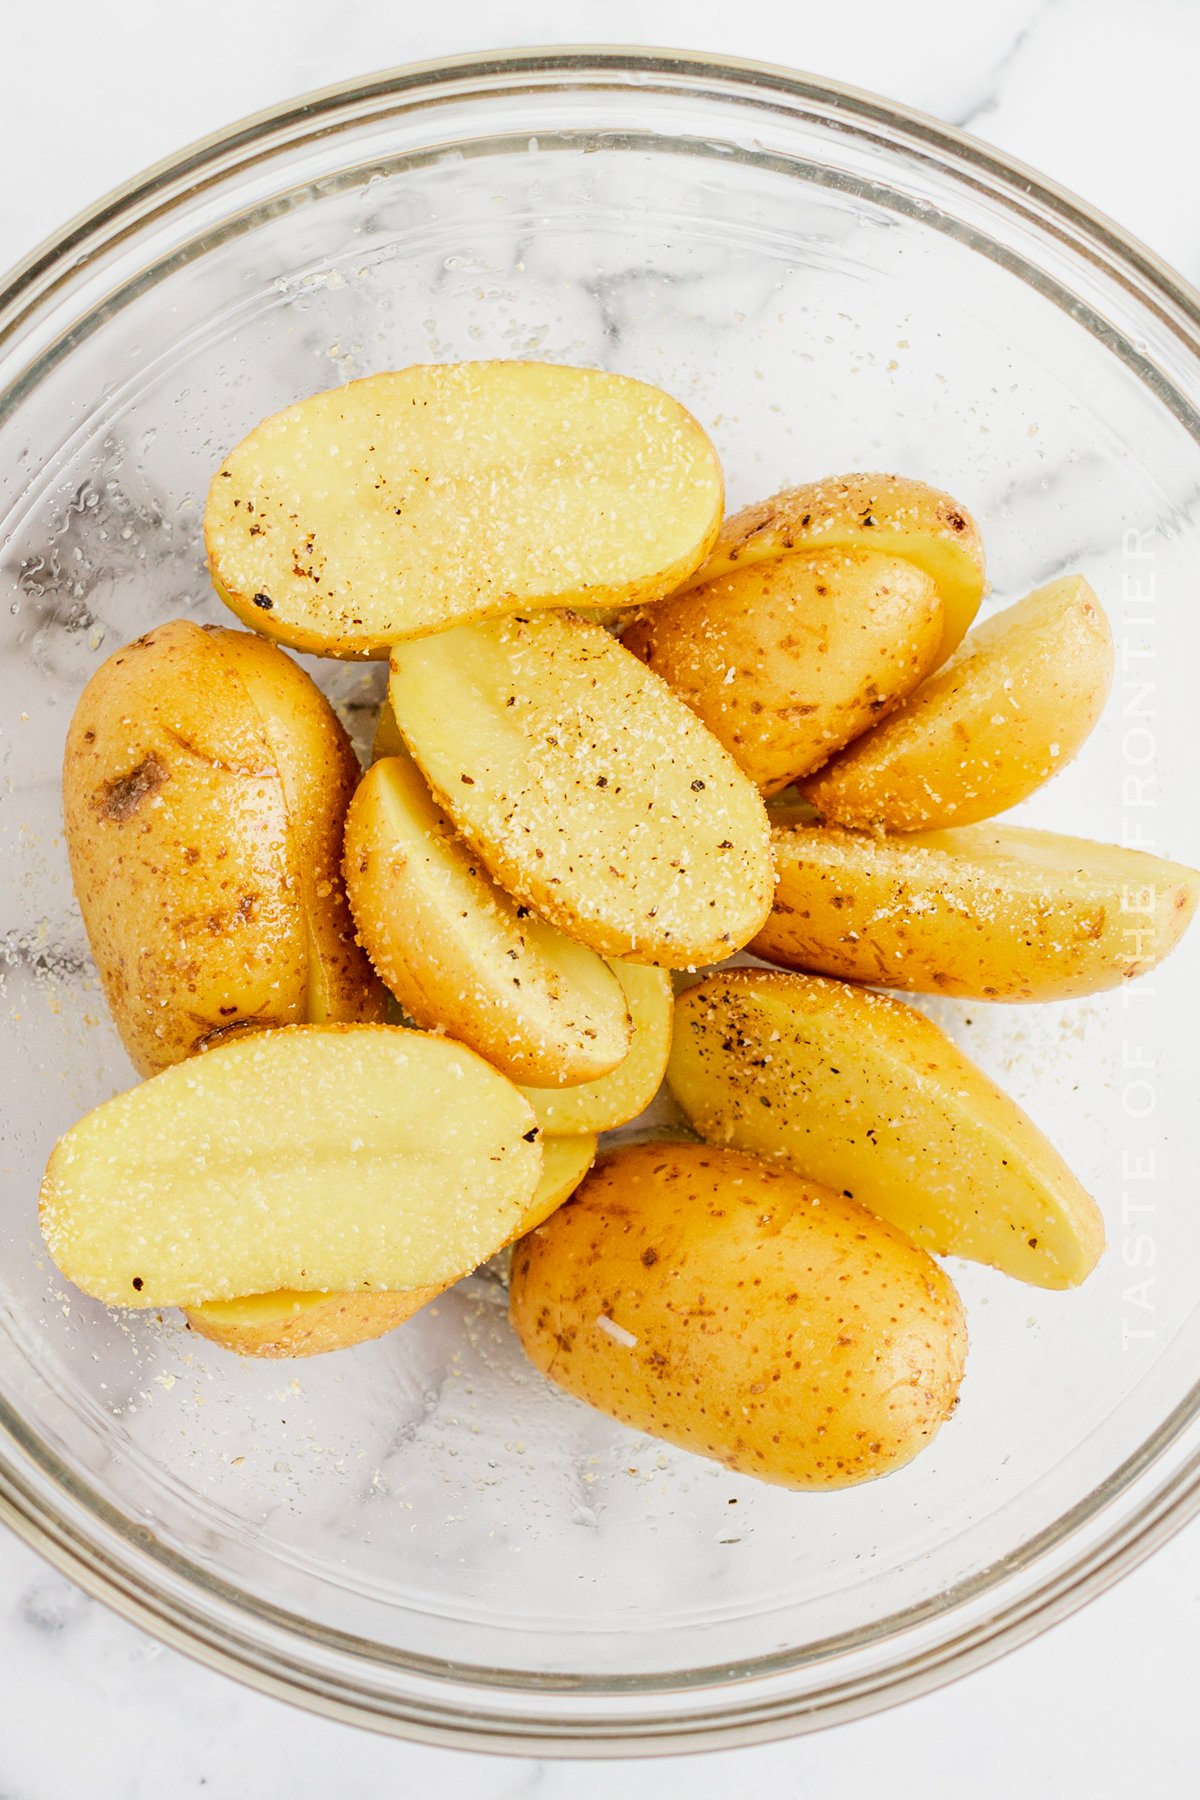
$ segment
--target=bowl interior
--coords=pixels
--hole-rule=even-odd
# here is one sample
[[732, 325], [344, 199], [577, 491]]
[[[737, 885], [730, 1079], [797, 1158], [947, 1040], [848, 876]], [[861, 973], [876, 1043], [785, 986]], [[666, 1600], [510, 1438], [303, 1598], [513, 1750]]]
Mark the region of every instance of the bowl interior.
[[[1047, 1129], [1105, 1209], [1111, 1248], [1082, 1292], [1046, 1295], [958, 1264], [973, 1346], [959, 1413], [918, 1463], [882, 1482], [845, 1493], [806, 1497], [759, 1485], [614, 1425], [551, 1389], [525, 1365], [506, 1323], [503, 1285], [485, 1271], [376, 1345], [306, 1363], [241, 1363], [186, 1333], [180, 1316], [114, 1315], [66, 1288], [41, 1252], [36, 1187], [50, 1144], [80, 1113], [133, 1079], [105, 1012], [68, 878], [58, 798], [62, 741], [79, 689], [115, 646], [173, 615], [222, 620], [204, 573], [200, 515], [216, 461], [260, 417], [318, 388], [408, 361], [528, 356], [600, 365], [659, 383], [686, 401], [717, 441], [735, 505], [791, 481], [849, 468], [897, 468], [950, 488], [982, 519], [997, 605], [1061, 571], [1085, 572], [1111, 614], [1122, 655], [1109, 712], [1079, 760], [1022, 812], [1033, 822], [1198, 861], [1192, 661], [1200, 651], [1191, 587], [1200, 557], [1200, 449], [1177, 385], [1148, 374], [1134, 304], [979, 216], [958, 179], [878, 146], [852, 167], [831, 123], [785, 155], [734, 107], [632, 91], [582, 114], [529, 92], [431, 107], [421, 121], [371, 119], [196, 191], [46, 312], [53, 326], [0, 413], [0, 737], [6, 1059], [0, 1271], [0, 1398], [23, 1455], [106, 1532], [247, 1619], [278, 1616], [294, 1641], [334, 1634], [371, 1668], [468, 1664], [486, 1681], [614, 1690], [636, 1681], [667, 1687], [887, 1631], [895, 1614], [946, 1605], [1095, 1498], [1187, 1398], [1197, 1361], [1200, 1213], [1188, 1198], [1200, 1147], [1192, 1013], [1200, 939], [1186, 944], [1156, 978], [1114, 996], [1040, 1009], [942, 1003], [935, 1016]], [[308, 663], [364, 744], [382, 687], [379, 669]]]

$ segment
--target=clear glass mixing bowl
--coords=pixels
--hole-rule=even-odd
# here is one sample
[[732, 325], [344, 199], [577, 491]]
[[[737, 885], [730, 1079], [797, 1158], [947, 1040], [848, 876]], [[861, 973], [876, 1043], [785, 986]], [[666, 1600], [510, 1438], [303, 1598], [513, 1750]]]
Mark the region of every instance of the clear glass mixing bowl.
[[[1081, 1293], [1045, 1295], [962, 1265], [973, 1347], [960, 1412], [917, 1464], [873, 1486], [816, 1497], [761, 1486], [618, 1427], [554, 1391], [521, 1362], [496, 1281], [477, 1276], [396, 1334], [349, 1354], [285, 1365], [240, 1362], [186, 1334], [178, 1317], [117, 1316], [65, 1289], [39, 1248], [34, 1197], [49, 1145], [79, 1114], [132, 1079], [102, 1005], [66, 869], [57, 785], [64, 732], [79, 688], [116, 645], [171, 615], [222, 618], [205, 579], [199, 528], [207, 477], [223, 451], [265, 413], [355, 374], [421, 360], [498, 356], [599, 363], [664, 385], [694, 409], [718, 441], [736, 504], [791, 480], [848, 468], [898, 468], [951, 488], [983, 519], [997, 602], [1068, 568], [1086, 572], [1111, 612], [1122, 651], [1112, 706], [1081, 759], [1025, 810], [1031, 819], [1200, 861], [1194, 672], [1200, 658], [1200, 312], [1195, 294], [1110, 224], [995, 152], [882, 101], [766, 68], [671, 55], [585, 51], [503, 56], [404, 70], [297, 102], [184, 152], [68, 226], [0, 292], [0, 620], [5, 1065], [0, 1275], [0, 1512], [52, 1560], [152, 1632], [260, 1686], [344, 1718], [438, 1741], [543, 1754], [695, 1748], [795, 1731], [870, 1710], [966, 1670], [1077, 1605], [1178, 1525], [1197, 1504], [1200, 1230], [1195, 1004], [1200, 933], [1156, 977], [1125, 994], [1041, 1009], [945, 1005], [938, 1016], [1046, 1127], [1105, 1207], [1111, 1249]], [[380, 672], [325, 664], [318, 675], [365, 733]]]

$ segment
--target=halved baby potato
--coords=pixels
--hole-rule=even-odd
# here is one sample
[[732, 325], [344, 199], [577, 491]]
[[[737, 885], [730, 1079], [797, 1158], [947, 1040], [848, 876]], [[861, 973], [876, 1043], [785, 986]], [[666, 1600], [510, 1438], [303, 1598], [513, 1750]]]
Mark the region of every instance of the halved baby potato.
[[967, 1337], [961, 1304], [948, 1277], [922, 1249], [851, 1201], [777, 1163], [696, 1143], [661, 1142], [622, 1146], [603, 1156], [572, 1200], [513, 1250], [510, 1312], [515, 1331], [534, 1366], [566, 1391], [628, 1425], [765, 1480], [800, 1489], [833, 1489], [886, 1473], [906, 1462], [929, 1442], [953, 1408], [963, 1371]]
[[[453, 1283], [447, 1282], [401, 1292], [325, 1292], [284, 1290], [207, 1303], [185, 1309], [189, 1325], [198, 1334], [239, 1355], [276, 1358], [303, 1357], [335, 1351], [377, 1338], [408, 1320]], [[571, 1194], [586, 1174], [595, 1157], [597, 1142], [594, 1136], [543, 1140], [543, 1167], [537, 1189], [512, 1236], [517, 1237], [540, 1224]]]
[[499, 888], [434, 799], [419, 768], [406, 753], [377, 760], [359, 784], [346, 816], [344, 877], [362, 945], [387, 986], [418, 1026], [445, 1031], [474, 1049], [513, 1080], [556, 1086], [593, 1080], [617, 1067], [630, 1047], [630, 1026], [625, 1001], [615, 977], [600, 955], [565, 936]]
[[605, 630], [571, 614], [547, 613], [470, 625], [394, 647], [389, 695], [399, 730], [443, 806], [502, 888], [576, 940], [605, 955], [678, 968], [719, 960], [747, 943], [768, 913], [773, 880], [765, 807], [754, 786], [685, 703]]
[[689, 585], [705, 583], [743, 567], [796, 553], [823, 553], [836, 550], [877, 552], [909, 561], [933, 580], [943, 606], [942, 641], [934, 666], [950, 655], [970, 627], [986, 590], [984, 551], [978, 526], [967, 510], [949, 495], [917, 480], [886, 473], [851, 473], [793, 487], [743, 509], [725, 520], [713, 549]]
[[1094, 1202], [1034, 1123], [923, 1014], [881, 993], [814, 976], [744, 968], [715, 973], [677, 998], [675, 1037], [666, 1079], [671, 1092], [697, 1133], [711, 1142], [778, 1157], [890, 1221], [929, 1251], [984, 1262], [1038, 1287], [1074, 1287], [1091, 1272], [1104, 1246], [1103, 1222]]
[[1083, 576], [1069, 576], [1050, 583], [977, 627], [950, 663], [926, 679], [883, 723], [867, 732], [802, 784], [804, 793], [824, 819], [850, 827], [902, 832], [978, 823], [1021, 802], [1072, 759], [1097, 723], [1111, 684], [1115, 659], [1111, 630], [1095, 594]]
[[522, 1087], [545, 1133], [566, 1134], [609, 1131], [634, 1119], [652, 1102], [662, 1082], [671, 1046], [674, 993], [669, 973], [657, 967], [614, 961], [609, 965], [622, 989], [632, 1022], [631, 1044], [625, 1059], [610, 1073], [590, 1083], [563, 1087]]
[[812, 771], [886, 714], [933, 668], [942, 641], [943, 607], [933, 580], [911, 562], [875, 552], [833, 550], [809, 556], [789, 555], [741, 567], [646, 611], [622, 634], [621, 643], [639, 656], [693, 708], [764, 794], [770, 795]]
[[157, 628], [109, 657], [87, 683], [68, 731], [62, 776], [66, 838], [76, 893], [105, 994], [123, 1043], [139, 1073], [151, 1074], [233, 1034], [324, 1017], [371, 1020], [382, 1017], [383, 994], [354, 938], [338, 865], [342, 815], [359, 770], [344, 732], [323, 696], [282, 651], [240, 633], [176, 621]]
[[884, 837], [827, 826], [780, 825], [771, 834], [778, 878], [771, 916], [750, 947], [766, 960], [831, 976], [920, 992], [1008, 1002], [1062, 1000], [1112, 988], [1155, 967], [1179, 942], [1200, 899], [1200, 873], [1142, 852], [1044, 831], [988, 825]]
[[230, 453], [211, 484], [205, 520], [207, 550], [216, 590], [245, 623], [298, 649], [339, 657], [385, 657], [392, 643], [468, 620], [548, 607], [635, 605], [666, 595], [700, 564], [718, 533], [723, 501], [722, 471], [708, 437], [684, 406], [653, 386], [608, 372], [539, 363], [497, 361], [421, 366], [371, 376], [308, 398], [263, 421]]
[[541, 1177], [542, 1155], [534, 1110], [514, 1086], [470, 1050], [442, 1037], [380, 1025], [309, 1025], [236, 1038], [100, 1105], [70, 1130], [53, 1149], [41, 1189], [42, 1233], [57, 1267], [83, 1291], [108, 1304], [137, 1307], [182, 1305], [290, 1290], [406, 1290], [447, 1282], [489, 1257], [521, 1223]]

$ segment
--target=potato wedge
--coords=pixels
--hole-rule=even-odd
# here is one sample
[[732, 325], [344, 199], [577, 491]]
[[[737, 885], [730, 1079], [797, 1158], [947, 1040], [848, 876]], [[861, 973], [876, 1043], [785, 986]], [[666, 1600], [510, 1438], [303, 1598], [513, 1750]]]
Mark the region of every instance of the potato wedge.
[[290, 831], [296, 845], [300, 898], [304, 911], [308, 952], [308, 980], [305, 1017], [308, 1022], [382, 1022], [386, 998], [356, 937], [341, 869], [344, 817], [362, 772], [348, 737], [324, 695], [291, 658], [261, 637], [245, 632], [222, 630], [209, 634], [225, 664], [237, 672], [260, 718], [284, 789]]
[[345, 820], [345, 880], [362, 944], [386, 985], [418, 1026], [445, 1031], [475, 1050], [511, 1079], [553, 1086], [591, 1081], [617, 1067], [630, 1047], [630, 1022], [623, 994], [610, 968], [594, 951], [572, 941], [499, 888], [434, 799], [420, 770], [406, 753], [376, 761], [358, 786]]
[[1033, 1122], [924, 1015], [885, 995], [820, 977], [745, 968], [716, 973], [680, 996], [667, 1086], [697, 1132], [709, 1141], [786, 1159], [805, 1175], [834, 1186], [882, 1218], [888, 1219], [929, 1251], [984, 1262], [1033, 1285], [1050, 1288], [1074, 1287], [1091, 1272], [1104, 1246], [1103, 1222], [1095, 1204]]
[[406, 746], [398, 728], [389, 698], [385, 694], [377, 716], [371, 751], [372, 764], [386, 757], [408, 754]]
[[1071, 761], [1098, 720], [1112, 681], [1114, 653], [1110, 626], [1091, 587], [1081, 576], [1054, 581], [977, 627], [948, 666], [927, 678], [894, 713], [800, 785], [823, 818], [850, 827], [901, 832], [977, 823], [1018, 804]]
[[[198, 1334], [239, 1355], [272, 1358], [298, 1358], [340, 1350], [381, 1336], [408, 1320], [453, 1283], [439, 1283], [406, 1291], [331, 1293], [286, 1290], [206, 1303], [185, 1309], [189, 1326]], [[542, 1223], [579, 1185], [595, 1158], [595, 1136], [543, 1140], [543, 1167], [538, 1186], [514, 1233], [514, 1238]]]
[[570, 1202], [513, 1250], [510, 1314], [527, 1356], [554, 1383], [618, 1420], [746, 1473], [793, 1488], [833, 1489], [886, 1473], [906, 1462], [930, 1441], [953, 1407], [963, 1371], [967, 1338], [961, 1305], [949, 1278], [925, 1252], [859, 1206], [782, 1166], [727, 1149], [671, 1142], [624, 1146], [604, 1155]]
[[217, 592], [245, 623], [297, 649], [346, 658], [386, 656], [392, 643], [470, 620], [548, 607], [643, 604], [672, 591], [706, 556], [720, 525], [724, 486], [715, 451], [699, 424], [678, 402], [648, 384], [593, 369], [503, 361], [415, 367], [368, 377], [304, 400], [261, 423], [229, 455], [211, 484], [205, 519], [206, 546]]
[[772, 914], [750, 947], [766, 960], [831, 976], [920, 992], [1008, 1002], [1062, 1000], [1112, 988], [1155, 967], [1178, 943], [1200, 899], [1200, 873], [1145, 853], [1038, 830], [986, 825], [884, 838], [828, 827], [793, 825], [773, 828], [773, 845], [778, 876]]
[[284, 1290], [204, 1303], [184, 1310], [191, 1330], [238, 1355], [265, 1358], [298, 1358], [328, 1353], [378, 1338], [407, 1321], [446, 1289], [447, 1283], [401, 1292], [345, 1292], [331, 1293]]
[[904, 558], [933, 579], [943, 606], [943, 638], [934, 666], [949, 656], [969, 629], [986, 591], [984, 551], [978, 526], [967, 510], [947, 494], [916, 480], [884, 473], [855, 473], [801, 485], [746, 507], [726, 519], [710, 554], [688, 585], [700, 585], [740, 568], [793, 553], [864, 550]]
[[43, 1236], [59, 1270], [84, 1291], [109, 1304], [139, 1307], [192, 1304], [280, 1290], [410, 1289], [448, 1281], [487, 1258], [521, 1222], [540, 1179], [542, 1156], [532, 1107], [507, 1080], [467, 1049], [444, 1038], [381, 1025], [312, 1025], [236, 1038], [95, 1108], [57, 1143], [46, 1169], [40, 1207]]
[[638, 1116], [652, 1102], [663, 1080], [671, 1045], [674, 996], [670, 974], [656, 967], [614, 961], [610, 965], [624, 993], [632, 1023], [632, 1042], [627, 1056], [611, 1073], [591, 1083], [559, 1088], [522, 1087], [544, 1132], [561, 1135], [612, 1130]]
[[72, 875], [91, 949], [120, 1038], [139, 1073], [150, 1074], [182, 1059], [220, 1033], [305, 1020], [308, 983], [308, 935], [300, 895], [299, 842], [290, 829], [286, 792], [262, 722], [241, 679], [220, 654], [214, 636], [188, 621], [163, 625], [109, 657], [91, 678], [78, 703], [67, 737], [63, 771], [64, 815]]
[[943, 607], [932, 579], [912, 563], [877, 553], [835, 550], [810, 556], [790, 555], [743, 567], [648, 610], [620, 638], [692, 707], [766, 796], [820, 767], [828, 758], [884, 716], [932, 669], [942, 640]]
[[445, 809], [500, 885], [571, 937], [604, 954], [678, 968], [721, 959], [747, 942], [768, 914], [773, 878], [765, 810], [758, 792], [687, 706], [603, 629], [572, 615], [544, 614], [466, 626], [394, 648], [389, 693], [399, 730]]

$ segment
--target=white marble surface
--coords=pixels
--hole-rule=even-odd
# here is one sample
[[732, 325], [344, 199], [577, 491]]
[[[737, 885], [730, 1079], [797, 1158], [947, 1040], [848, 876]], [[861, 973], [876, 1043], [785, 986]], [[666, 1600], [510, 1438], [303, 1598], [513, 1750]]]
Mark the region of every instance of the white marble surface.
[[[616, 41], [681, 45], [771, 59], [871, 87], [966, 126], [1054, 175], [1140, 233], [1193, 279], [1200, 280], [1200, 216], [1188, 193], [1200, 152], [1194, 93], [1200, 59], [1200, 5], [1179, 0], [995, 0], [977, 9], [955, 0], [865, 0], [840, 8], [654, 0], [459, 0], [415, 13], [388, 0], [213, 1], [188, 19], [152, 0], [127, 0], [111, 11], [84, 0], [7, 11], [0, 144], [7, 179], [0, 207], [0, 265], [16, 259], [71, 212], [178, 144], [297, 91], [402, 61], [505, 44]], [[77, 1788], [94, 1800], [330, 1794], [350, 1800], [378, 1791], [443, 1792], [451, 1800], [601, 1795], [616, 1781], [630, 1798], [686, 1791], [701, 1799], [748, 1791], [768, 1799], [887, 1789], [903, 1796], [1184, 1795], [1194, 1784], [1194, 1679], [1200, 1618], [1200, 1529], [1193, 1528], [1095, 1606], [1001, 1663], [929, 1698], [855, 1726], [774, 1747], [667, 1764], [573, 1765], [505, 1762], [404, 1746], [310, 1717], [252, 1694], [154, 1644], [83, 1596], [11, 1538], [0, 1537], [0, 1795], [6, 1800], [54, 1800]]]

